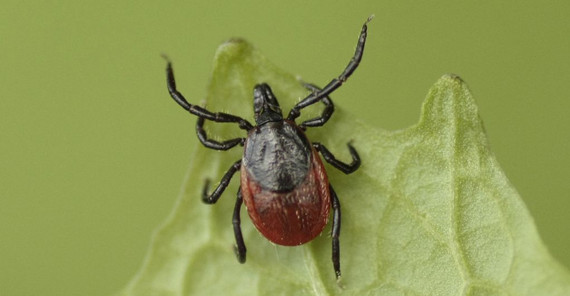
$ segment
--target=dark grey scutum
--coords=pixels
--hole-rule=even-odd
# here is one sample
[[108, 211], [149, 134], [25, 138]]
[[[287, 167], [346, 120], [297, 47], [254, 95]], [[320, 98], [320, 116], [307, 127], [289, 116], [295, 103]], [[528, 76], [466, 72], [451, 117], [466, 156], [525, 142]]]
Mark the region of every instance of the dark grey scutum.
[[278, 192], [286, 192], [295, 189], [306, 177], [310, 167], [311, 147], [303, 132], [286, 121], [278, 121], [276, 122], [268, 122], [251, 130], [245, 144], [243, 164], [255, 182], [260, 185], [263, 189]]

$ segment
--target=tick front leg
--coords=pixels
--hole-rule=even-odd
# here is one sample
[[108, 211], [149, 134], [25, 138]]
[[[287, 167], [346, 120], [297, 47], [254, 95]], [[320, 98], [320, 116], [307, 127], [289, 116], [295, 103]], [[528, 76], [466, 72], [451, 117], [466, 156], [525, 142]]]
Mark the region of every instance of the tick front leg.
[[208, 204], [212, 204], [216, 203], [219, 198], [229, 184], [234, 174], [240, 169], [241, 165], [241, 159], [236, 161], [225, 174], [222, 178], [219, 184], [213, 192], [212, 194], [208, 195], [209, 180], [206, 180], [203, 190], [202, 198], [203, 202]]
[[300, 115], [300, 110], [321, 100], [339, 87], [348, 79], [358, 66], [362, 58], [367, 36], [367, 24], [372, 20], [373, 16], [370, 16], [366, 21], [362, 27], [359, 37], [354, 55], [344, 70], [339, 76], [328, 83], [323, 89], [313, 93], [302, 100], [292, 108], [287, 118], [289, 120], [293, 120]]
[[354, 147], [349, 143], [347, 145], [349, 149], [350, 153], [352, 157], [352, 162], [349, 164], [343, 162], [336, 159], [334, 155], [323, 145], [314, 141], [313, 147], [320, 152], [324, 159], [333, 166], [346, 174], [350, 174], [358, 169], [361, 163], [360, 157]]
[[199, 117], [197, 121], [196, 127], [196, 131], [198, 138], [203, 145], [208, 148], [216, 150], [227, 150], [232, 148], [239, 144], [243, 146], [246, 138], [238, 138], [227, 140], [222, 142], [218, 142], [214, 140], [208, 139], [206, 131], [203, 127], [205, 120], [203, 117]]
[[231, 122], [238, 123], [240, 128], [248, 131], [254, 127], [246, 120], [240, 117], [233, 115], [220, 112], [215, 113], [208, 110], [197, 105], [193, 105], [188, 102], [181, 93], [177, 90], [176, 85], [173, 68], [171, 63], [167, 56], [163, 55], [167, 62], [167, 67], [166, 71], [167, 77], [167, 86], [170, 96], [183, 108], [189, 112], [199, 117], [203, 117], [210, 120], [218, 122]]
[[243, 201], [241, 193], [241, 187], [238, 189], [236, 203], [234, 209], [233, 217], [232, 222], [236, 241], [236, 245], [234, 246], [234, 250], [237, 258], [240, 263], [245, 263], [246, 259], [246, 247], [243, 238], [241, 230], [241, 225], [240, 212], [241, 206]]
[[341, 224], [341, 214], [340, 203], [336, 194], [332, 186], [329, 183], [329, 187], [331, 195], [331, 200], [333, 212], [332, 229], [332, 257], [333, 265], [335, 273], [337, 280], [341, 277], [340, 265], [340, 251], [339, 240]]

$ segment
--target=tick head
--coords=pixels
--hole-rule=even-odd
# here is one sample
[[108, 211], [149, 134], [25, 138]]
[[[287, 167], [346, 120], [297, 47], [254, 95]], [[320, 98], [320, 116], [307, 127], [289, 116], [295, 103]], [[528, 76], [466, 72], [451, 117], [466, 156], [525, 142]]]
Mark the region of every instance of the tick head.
[[267, 122], [283, 120], [282, 112], [278, 102], [268, 84], [263, 83], [261, 84], [257, 84], [254, 89], [254, 114], [257, 125], [263, 124]]

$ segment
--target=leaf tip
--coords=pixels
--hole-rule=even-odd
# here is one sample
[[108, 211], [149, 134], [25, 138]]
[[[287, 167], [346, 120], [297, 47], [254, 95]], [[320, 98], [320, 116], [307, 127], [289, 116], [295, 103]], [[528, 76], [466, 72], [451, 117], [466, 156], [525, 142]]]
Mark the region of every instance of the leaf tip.
[[457, 83], [464, 83], [464, 81], [459, 75], [452, 73], [446, 73], [439, 79], [442, 80]]
[[234, 58], [241, 56], [245, 53], [252, 50], [253, 46], [249, 42], [244, 39], [240, 38], [231, 38], [223, 43], [217, 48], [215, 56], [214, 61], [222, 61], [225, 63], [230, 61]]
[[[430, 90], [430, 96], [435, 89], [440, 92], [448, 92], [450, 91], [456, 94], [463, 93], [469, 93], [468, 87], [466, 82], [458, 75], [453, 73], [448, 73], [443, 75], [442, 75]], [[450, 98], [454, 98], [456, 99], [461, 98], [455, 94], [454, 96], [450, 96]]]
[[[468, 87], [466, 82], [459, 76], [455, 74], [445, 74], [431, 87], [422, 107], [422, 113], [419, 125], [429, 125], [433, 128], [442, 128], [446, 126], [453, 126], [451, 123], [459, 119], [470, 121], [473, 123], [479, 124], [478, 112], [476, 104]], [[452, 125], [441, 124], [446, 122]]]

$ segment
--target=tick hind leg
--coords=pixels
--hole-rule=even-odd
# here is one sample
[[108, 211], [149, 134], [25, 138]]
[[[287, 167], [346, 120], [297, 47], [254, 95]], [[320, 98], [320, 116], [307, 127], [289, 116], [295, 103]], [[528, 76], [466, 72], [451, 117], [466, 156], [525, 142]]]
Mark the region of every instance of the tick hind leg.
[[324, 159], [333, 166], [346, 174], [350, 174], [358, 169], [361, 163], [360, 158], [355, 148], [349, 143], [347, 144], [350, 153], [352, 157], [352, 163], [348, 164], [338, 160], [336, 158], [325, 146], [318, 142], [314, 142], [313, 147], [320, 152]]
[[246, 259], [246, 247], [243, 238], [241, 230], [241, 225], [240, 212], [241, 206], [243, 201], [241, 193], [241, 187], [238, 189], [236, 203], [234, 209], [232, 222], [235, 236], [236, 244], [234, 247], [234, 250], [237, 258], [240, 263], [245, 263]]
[[335, 272], [336, 278], [339, 279], [341, 275], [340, 266], [340, 249], [339, 240], [341, 224], [341, 214], [340, 203], [336, 194], [332, 186], [329, 183], [329, 187], [331, 195], [331, 202], [333, 211], [332, 230], [332, 257], [333, 265]]
[[[330, 97], [326, 96], [320, 100], [324, 103], [325, 107], [320, 117], [313, 118], [302, 122], [299, 126], [304, 129], [307, 127], [316, 127], [324, 125], [329, 119], [332, 115], [334, 111], [334, 105]], [[314, 93], [321, 91], [320, 88], [313, 84], [307, 83], [303, 83], [303, 85]]]

